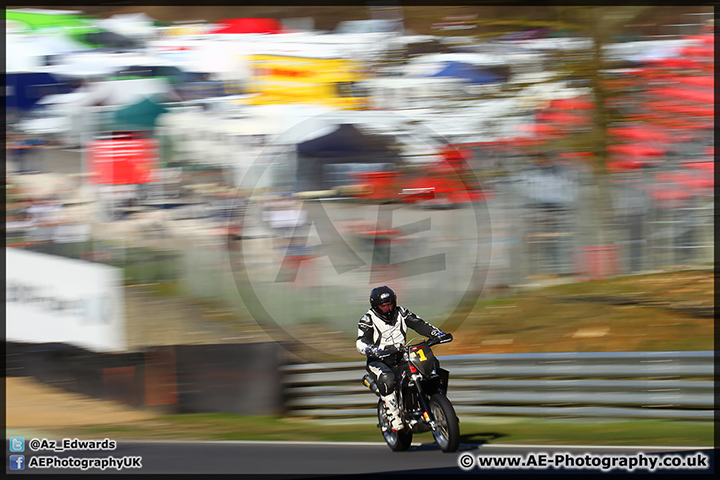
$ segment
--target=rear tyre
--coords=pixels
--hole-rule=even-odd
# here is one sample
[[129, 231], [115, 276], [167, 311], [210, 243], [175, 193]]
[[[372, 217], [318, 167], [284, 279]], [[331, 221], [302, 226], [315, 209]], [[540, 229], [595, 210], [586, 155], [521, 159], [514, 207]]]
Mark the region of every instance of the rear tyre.
[[395, 452], [406, 451], [410, 446], [412, 441], [413, 433], [407, 429], [399, 432], [392, 431], [389, 427], [389, 421], [385, 413], [386, 408], [382, 400], [379, 400], [377, 410], [379, 423], [382, 429], [382, 433], [385, 440], [390, 449]]
[[430, 398], [429, 405], [430, 412], [436, 424], [436, 429], [432, 432], [436, 442], [443, 452], [448, 453], [455, 452], [459, 445], [459, 422], [451, 402], [442, 393], [436, 393]]

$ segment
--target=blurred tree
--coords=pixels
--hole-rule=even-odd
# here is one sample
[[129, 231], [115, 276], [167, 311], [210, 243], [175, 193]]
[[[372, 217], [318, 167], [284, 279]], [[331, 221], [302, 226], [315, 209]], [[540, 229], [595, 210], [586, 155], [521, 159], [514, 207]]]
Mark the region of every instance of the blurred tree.
[[[486, 28], [486, 32], [479, 36], [486, 38], [526, 31], [530, 36], [534, 30], [545, 36], [568, 36], [583, 37], [591, 41], [584, 45], [579, 45], [575, 48], [558, 48], [550, 54], [547, 63], [553, 65], [554, 73], [559, 74], [551, 81], [568, 80], [578, 84], [589, 86], [592, 92], [593, 110], [593, 123], [590, 131], [581, 131], [570, 137], [565, 137], [555, 141], [554, 147], [564, 149], [574, 149], [580, 145], [586, 150], [592, 152], [596, 162], [593, 166], [600, 174], [605, 172], [607, 137], [607, 128], [610, 121], [608, 106], [608, 98], [626, 93], [619, 85], [608, 81], [607, 71], [615, 65], [606, 58], [604, 48], [625, 31], [628, 24], [655, 7], [645, 6], [556, 6], [544, 8], [543, 14], [529, 20], [527, 11], [518, 10], [517, 17], [479, 19], [475, 21]], [[613, 117], [613, 121], [622, 120]]]
[[608, 82], [607, 71], [614, 66], [604, 55], [605, 47], [610, 44], [613, 37], [617, 36], [624, 30], [624, 26], [653, 7], [643, 6], [612, 7], [606, 6], [580, 7], [563, 6], [555, 8], [561, 21], [573, 26], [578, 31], [583, 33], [592, 40], [587, 54], [580, 53], [579, 58], [561, 56], [559, 65], [569, 77], [588, 79], [594, 103], [594, 126], [587, 140], [596, 161], [595, 166], [599, 173], [606, 173], [607, 151], [608, 140], [607, 131], [609, 121], [608, 100], [612, 97], [625, 94], [621, 87], [618, 91], [611, 87], [612, 83]]
[[594, 164], [596, 191], [597, 197], [593, 203], [594, 209], [594, 220], [590, 225], [594, 227], [591, 236], [597, 245], [610, 244], [609, 227], [612, 222], [612, 203], [611, 184], [608, 177], [607, 162], [608, 133], [609, 117], [608, 102], [611, 98], [623, 95], [624, 91], [611, 88], [612, 83], [608, 83], [608, 72], [613, 65], [605, 56], [607, 46], [613, 38], [621, 33], [625, 25], [633, 21], [652, 7], [644, 6], [593, 6], [587, 7], [564, 6], [554, 7], [560, 20], [591, 39], [588, 52], [577, 52], [578, 55], [561, 55], [559, 65], [567, 76], [589, 80], [594, 106], [592, 128], [586, 133], [580, 133], [580, 142], [585, 144], [593, 155]]
[[593, 107], [590, 127], [575, 129], [548, 142], [549, 151], [571, 152], [584, 151], [593, 155], [575, 157], [581, 161], [592, 160], [597, 196], [592, 203], [594, 210], [592, 241], [600, 245], [608, 242], [607, 226], [611, 224], [611, 185], [607, 176], [607, 166], [608, 126], [613, 122], [623, 120], [608, 108], [610, 98], [627, 94], [622, 84], [609, 81], [608, 72], [614, 66], [612, 61], [606, 57], [606, 46], [626, 30], [626, 26], [656, 7], [646, 6], [553, 6], [548, 8], [543, 17], [527, 20], [527, 12], [519, 12], [520, 18], [478, 20], [479, 24], [494, 27], [493, 35], [523, 31], [534, 31], [543, 30], [546, 36], [548, 30], [558, 32], [562, 35], [573, 33], [578, 37], [590, 40], [571, 48], [558, 48], [551, 53], [548, 62], [558, 75], [553, 81], [565, 79], [590, 88]]

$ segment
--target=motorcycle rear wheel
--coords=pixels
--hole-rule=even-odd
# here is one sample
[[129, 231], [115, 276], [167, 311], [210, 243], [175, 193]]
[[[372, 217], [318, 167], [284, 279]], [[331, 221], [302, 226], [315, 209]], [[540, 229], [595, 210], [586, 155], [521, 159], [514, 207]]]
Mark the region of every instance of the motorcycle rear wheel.
[[[390, 449], [395, 452], [406, 451], [410, 446], [412, 441], [413, 435], [412, 431], [406, 430], [395, 432], [387, 428], [383, 428], [382, 433], [387, 444]], [[387, 417], [385, 414], [385, 406], [381, 399], [379, 400], [377, 409], [378, 413], [378, 420], [381, 427], [387, 427], [388, 422]]]
[[433, 432], [433, 436], [440, 449], [445, 453], [455, 452], [459, 445], [459, 422], [451, 402], [442, 393], [437, 393], [431, 396], [429, 403], [430, 412], [437, 426]]

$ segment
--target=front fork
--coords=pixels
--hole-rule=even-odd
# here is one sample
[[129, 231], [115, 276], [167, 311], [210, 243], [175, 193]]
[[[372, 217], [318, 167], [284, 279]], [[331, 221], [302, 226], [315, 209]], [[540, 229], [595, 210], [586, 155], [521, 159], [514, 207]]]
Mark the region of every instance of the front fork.
[[414, 382], [418, 392], [418, 398], [422, 411], [422, 417], [430, 427], [433, 432], [438, 428], [434, 419], [430, 414], [428, 405], [425, 398], [424, 394], [420, 386], [419, 382]]

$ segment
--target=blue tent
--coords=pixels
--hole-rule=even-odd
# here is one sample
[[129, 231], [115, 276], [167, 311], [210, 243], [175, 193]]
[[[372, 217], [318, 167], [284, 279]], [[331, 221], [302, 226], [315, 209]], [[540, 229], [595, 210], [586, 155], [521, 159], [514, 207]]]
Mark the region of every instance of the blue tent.
[[44, 96], [53, 94], [70, 93], [73, 89], [73, 85], [60, 79], [49, 73], [43, 72], [21, 72], [19, 73], [9, 73], [5, 75], [6, 83], [6, 108], [24, 111], [28, 110], [33, 107], [38, 100]]
[[[396, 151], [393, 147], [396, 141], [394, 137], [361, 132], [354, 124], [339, 124], [337, 129], [325, 135], [301, 143], [297, 145], [298, 160], [296, 173], [297, 177], [297, 183], [296, 187], [298, 191], [326, 190], [334, 187], [332, 177], [338, 178], [331, 173], [334, 167], [344, 164], [348, 167], [353, 163], [359, 168], [365, 168], [369, 170], [377, 170], [384, 169], [387, 164], [394, 164], [399, 160]], [[352, 168], [346, 168], [345, 172], [352, 171]]]
[[446, 62], [445, 66], [438, 72], [429, 76], [434, 77], [451, 77], [464, 79], [473, 84], [485, 84], [500, 83], [506, 81], [506, 78], [493, 72], [488, 69], [478, 66], [466, 63], [458, 62]]

